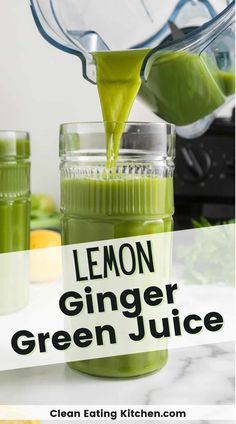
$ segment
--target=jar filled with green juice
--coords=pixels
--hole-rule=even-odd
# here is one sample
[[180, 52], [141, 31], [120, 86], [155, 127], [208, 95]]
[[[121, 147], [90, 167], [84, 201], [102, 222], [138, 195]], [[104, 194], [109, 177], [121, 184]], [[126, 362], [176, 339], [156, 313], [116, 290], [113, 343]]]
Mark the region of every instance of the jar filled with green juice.
[[[28, 262], [27, 253], [22, 253], [29, 249], [30, 213], [30, 146], [29, 135], [27, 132], [15, 131], [0, 131], [0, 260], [0, 314], [10, 313], [22, 308], [27, 304], [28, 296]], [[8, 253], [8, 255], [1, 255], [4, 253]], [[17, 254], [12, 252], [22, 252]]]
[[[115, 122], [95, 123], [62, 124], [60, 137], [61, 179], [62, 241], [64, 245], [145, 235], [172, 231], [172, 216], [174, 211], [173, 190], [173, 179], [175, 143], [174, 125], [163, 123], [119, 123]], [[70, 362], [70, 367], [92, 375], [108, 377], [131, 377], [143, 375], [161, 369], [167, 361], [167, 350], [159, 350], [150, 352]], [[110, 157], [114, 151], [117, 157]]]

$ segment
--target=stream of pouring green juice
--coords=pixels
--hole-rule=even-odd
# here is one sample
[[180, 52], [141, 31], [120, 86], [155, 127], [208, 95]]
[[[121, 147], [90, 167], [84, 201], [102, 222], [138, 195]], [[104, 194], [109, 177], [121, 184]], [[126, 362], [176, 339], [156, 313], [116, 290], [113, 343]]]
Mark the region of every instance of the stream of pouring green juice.
[[[173, 182], [171, 177], [160, 178], [156, 177], [124, 175], [118, 177], [115, 172], [115, 165], [119, 150], [119, 144], [124, 126], [123, 122], [127, 121], [133, 102], [141, 87], [140, 73], [143, 60], [149, 50], [131, 50], [122, 52], [98, 52], [94, 53], [97, 69], [97, 83], [103, 115], [107, 137], [107, 167], [113, 170], [108, 178], [75, 178], [69, 178], [62, 180], [62, 209], [64, 214], [62, 235], [64, 244], [79, 243], [157, 233], [171, 230], [173, 209]], [[163, 56], [157, 78], [153, 84], [153, 89], [143, 84], [140, 93], [149, 103], [153, 93], [155, 108], [158, 103], [158, 115], [177, 124], [185, 125], [202, 116], [209, 113], [223, 103], [224, 97], [220, 88], [197, 56], [186, 58], [186, 54], [173, 53], [173, 62]], [[70, 366], [81, 371], [95, 375], [115, 377], [125, 377], [141, 375], [162, 368], [167, 359], [167, 351], [153, 352], [100, 359], [72, 362]], [[180, 88], [176, 85], [179, 78], [182, 82]], [[151, 70], [150, 77], [155, 79]], [[198, 83], [199, 92], [195, 90]]]
[[144, 58], [148, 52], [147, 48], [142, 50], [131, 50], [127, 52], [114, 51], [104, 52], [98, 52], [94, 53], [97, 70], [97, 85], [107, 137], [107, 165], [110, 166], [117, 160], [120, 139], [124, 128], [124, 124], [128, 119], [132, 105], [139, 91], [141, 83], [140, 74], [141, 68]]

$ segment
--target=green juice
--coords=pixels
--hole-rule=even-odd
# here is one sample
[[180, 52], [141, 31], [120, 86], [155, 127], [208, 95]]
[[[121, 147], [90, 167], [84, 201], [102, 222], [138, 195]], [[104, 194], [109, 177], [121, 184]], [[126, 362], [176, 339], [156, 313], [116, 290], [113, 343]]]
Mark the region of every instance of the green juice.
[[[30, 147], [28, 138], [15, 139], [19, 133], [8, 131], [1, 131], [0, 134], [0, 253], [4, 253], [22, 251], [29, 249], [30, 213], [30, 165], [29, 161]], [[17, 256], [5, 255], [1, 259], [0, 300], [0, 314], [10, 313], [22, 308], [27, 304], [28, 296], [29, 274], [28, 276], [29, 265], [27, 255]]]
[[28, 160], [29, 154], [29, 140], [25, 139], [13, 140], [1, 139], [0, 133], [0, 253], [19, 251], [29, 249], [29, 236], [30, 214], [30, 201], [29, 197], [30, 183], [30, 164]]
[[223, 71], [220, 71], [218, 74], [219, 80], [220, 78], [220, 83], [224, 93], [226, 96], [230, 96], [234, 94], [235, 92], [235, 75], [232, 73], [227, 72]]
[[30, 214], [30, 203], [28, 199], [22, 200], [24, 199], [11, 202], [0, 202], [0, 253], [14, 252], [16, 251], [29, 250], [29, 236]]
[[[173, 201], [173, 189], [172, 178], [119, 176], [106, 180], [93, 178], [83, 179], [63, 179], [61, 188], [63, 217], [62, 226], [62, 236], [64, 244], [79, 243], [127, 237], [171, 231], [172, 227]], [[167, 350], [152, 352], [73, 362], [69, 364], [72, 368], [94, 375], [112, 377], [130, 377], [145, 374], [162, 368], [167, 359]]]

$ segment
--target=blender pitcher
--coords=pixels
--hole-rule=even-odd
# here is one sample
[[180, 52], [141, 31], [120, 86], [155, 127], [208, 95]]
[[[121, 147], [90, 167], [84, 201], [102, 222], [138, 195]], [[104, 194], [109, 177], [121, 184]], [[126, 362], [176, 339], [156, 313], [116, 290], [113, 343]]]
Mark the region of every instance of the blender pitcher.
[[141, 71], [142, 85], [139, 94], [153, 112], [165, 120], [172, 122], [176, 125], [178, 134], [186, 138], [197, 137], [206, 131], [212, 122], [217, 111], [231, 99], [235, 91], [235, 72], [234, 49], [235, 26], [234, 21], [234, 1], [224, 11], [200, 28], [190, 32], [186, 35], [170, 42], [164, 43], [153, 49], [145, 57]]
[[[155, 0], [134, 0], [130, 2], [123, 0], [118, 1], [110, 0], [53, 0], [30, 0], [33, 17], [41, 34], [49, 43], [66, 52], [77, 55], [81, 59], [83, 76], [89, 81], [96, 84], [96, 65], [92, 52], [109, 50], [148, 49], [141, 72], [142, 84], [139, 95], [153, 112], [165, 120], [177, 124], [177, 132], [186, 137], [195, 137], [206, 130], [214, 118], [215, 113], [234, 94], [234, 81], [233, 77], [234, 67], [234, 1], [218, 15], [209, 0], [181, 0], [177, 3], [173, 0], [166, 1], [160, 12], [160, 3]], [[196, 113], [190, 113], [197, 103]], [[178, 70], [173, 77], [176, 66]], [[204, 22], [208, 22], [200, 27]]]

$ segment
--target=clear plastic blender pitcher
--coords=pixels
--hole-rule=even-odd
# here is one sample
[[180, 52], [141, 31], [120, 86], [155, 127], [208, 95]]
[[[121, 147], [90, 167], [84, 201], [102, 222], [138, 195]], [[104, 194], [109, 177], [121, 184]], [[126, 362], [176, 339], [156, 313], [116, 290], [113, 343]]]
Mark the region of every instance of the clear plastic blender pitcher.
[[188, 138], [199, 136], [206, 131], [214, 119], [217, 112], [234, 97], [235, 87], [235, 30], [234, 1], [224, 11], [200, 28], [189, 32], [182, 38], [169, 42], [162, 43], [148, 53], [144, 60], [141, 72], [142, 84], [139, 95], [156, 114], [166, 120], [175, 124], [179, 135]]
[[[218, 73], [223, 72], [232, 75], [234, 68], [234, 1], [218, 15], [209, 1], [205, 0], [181, 0], [177, 3], [173, 0], [158, 2], [154, 0], [118, 0], [51, 0], [30, 0], [31, 8], [35, 21], [40, 32], [46, 40], [59, 49], [77, 55], [82, 60], [83, 76], [91, 82], [96, 84], [96, 66], [92, 52], [108, 50], [150, 49], [144, 61], [141, 73], [142, 85], [139, 95], [154, 112], [162, 118], [177, 125], [177, 131], [188, 138], [198, 135], [207, 129], [219, 108], [227, 102], [234, 92], [233, 83]], [[182, 66], [177, 56], [178, 51], [187, 58], [189, 52], [196, 62], [185, 65], [185, 61], [182, 56]], [[197, 113], [189, 113], [184, 117], [185, 111], [192, 109], [197, 102]], [[179, 69], [173, 81], [173, 74], [170, 70], [175, 68], [178, 61]], [[170, 41], [168, 36], [173, 28], [177, 31], [172, 31], [174, 40]], [[173, 54], [165, 57], [165, 66], [163, 52], [169, 52]], [[170, 81], [157, 77], [164, 74]], [[176, 116], [182, 110], [183, 117]], [[190, 78], [184, 78], [187, 71]], [[202, 72], [205, 75], [201, 81]], [[224, 88], [232, 84], [231, 88]], [[201, 91], [201, 98], [197, 95]], [[206, 103], [207, 107], [200, 107]]]

